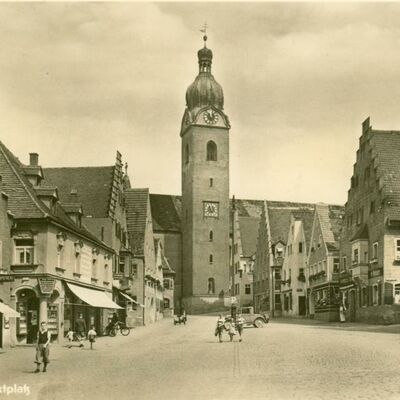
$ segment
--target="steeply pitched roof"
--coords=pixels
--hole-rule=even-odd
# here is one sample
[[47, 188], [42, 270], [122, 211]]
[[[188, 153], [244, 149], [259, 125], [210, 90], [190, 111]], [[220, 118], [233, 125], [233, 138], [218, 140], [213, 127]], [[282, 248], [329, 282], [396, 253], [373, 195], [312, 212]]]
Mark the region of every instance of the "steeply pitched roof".
[[290, 225], [290, 220], [292, 212], [300, 210], [306, 210], [311, 212], [314, 208], [314, 204], [306, 203], [299, 203], [279, 201], [267, 201], [268, 213], [268, 217], [270, 226], [271, 238], [273, 244], [279, 241], [286, 244]]
[[[239, 217], [252, 217], [259, 218], [261, 215], [262, 210], [263, 202], [262, 200], [257, 200], [239, 199], [235, 199], [235, 207], [238, 212]], [[232, 209], [232, 198], [230, 201], [230, 206]]]
[[114, 166], [104, 166], [100, 167], [77, 167], [55, 168], [45, 168], [44, 173], [45, 183], [51, 185], [58, 187], [58, 192], [61, 202], [68, 203], [80, 203], [82, 204], [85, 215], [90, 215], [95, 218], [104, 218], [108, 217], [114, 173]]
[[[103, 247], [108, 247], [102, 242], [85, 227], [76, 225], [66, 214], [60, 203], [57, 203], [54, 208], [50, 209], [39, 199], [34, 188], [25, 175], [24, 171], [25, 167], [9, 150], [1, 141], [0, 143], [0, 172], [2, 179], [2, 189], [8, 196], [8, 208], [15, 218], [28, 219], [41, 219], [46, 218], [50, 221], [53, 221], [99, 244]], [[47, 191], [48, 187], [44, 186], [44, 190]]]
[[240, 235], [242, 247], [242, 253], [244, 257], [251, 257], [256, 251], [258, 233], [260, 218], [254, 217], [239, 217], [239, 223]]
[[164, 231], [181, 232], [181, 196], [168, 195], [150, 194], [150, 200], [151, 210], [153, 222], [153, 231]]
[[129, 189], [125, 191], [125, 198], [128, 234], [130, 238], [133, 251], [135, 255], [144, 255], [144, 247], [146, 223], [149, 197], [149, 189], [145, 188], [146, 189]]
[[355, 234], [351, 239], [350, 241], [361, 240], [368, 240], [369, 238], [368, 224], [363, 224], [358, 230]]
[[308, 249], [311, 238], [312, 230], [314, 215], [314, 210], [304, 209], [300, 209], [292, 212], [293, 216], [296, 218], [294, 219], [300, 220], [303, 222], [303, 226], [306, 243]]
[[338, 250], [339, 248], [339, 241], [340, 233], [342, 226], [344, 213], [345, 211], [343, 206], [324, 204], [320, 203], [316, 205], [316, 210], [321, 229], [322, 236], [325, 243], [329, 251]]

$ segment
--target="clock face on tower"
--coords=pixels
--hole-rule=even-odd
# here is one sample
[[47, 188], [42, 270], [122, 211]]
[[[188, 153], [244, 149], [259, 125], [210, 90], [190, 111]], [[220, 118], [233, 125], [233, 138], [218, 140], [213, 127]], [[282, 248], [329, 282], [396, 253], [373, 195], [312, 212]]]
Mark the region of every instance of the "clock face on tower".
[[204, 121], [208, 124], [216, 124], [218, 121], [219, 117], [218, 113], [211, 109], [209, 109], [203, 113], [203, 117]]
[[204, 215], [205, 217], [209, 217], [218, 218], [219, 214], [219, 203], [217, 202], [209, 202], [205, 201], [204, 203], [203, 201], [203, 209]]

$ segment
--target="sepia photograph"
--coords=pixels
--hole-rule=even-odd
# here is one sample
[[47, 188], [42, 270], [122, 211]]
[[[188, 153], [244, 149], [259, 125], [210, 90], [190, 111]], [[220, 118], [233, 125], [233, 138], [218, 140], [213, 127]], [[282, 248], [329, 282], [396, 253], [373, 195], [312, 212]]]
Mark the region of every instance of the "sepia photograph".
[[190, 2], [0, 1], [0, 399], [59, 400], [95, 399], [148, 400], [400, 400], [399, 372], [400, 350], [400, 2], [274, 2]]

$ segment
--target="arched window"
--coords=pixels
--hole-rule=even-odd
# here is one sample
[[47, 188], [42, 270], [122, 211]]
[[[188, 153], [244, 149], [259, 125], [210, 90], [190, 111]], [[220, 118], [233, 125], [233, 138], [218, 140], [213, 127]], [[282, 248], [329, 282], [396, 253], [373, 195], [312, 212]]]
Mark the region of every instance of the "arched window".
[[185, 160], [185, 164], [188, 164], [189, 162], [189, 153], [190, 155], [189, 148], [189, 144], [186, 144], [185, 149], [184, 158]]
[[211, 253], [209, 256], [209, 262], [210, 264], [213, 263], [213, 256]]
[[217, 146], [214, 141], [209, 141], [207, 144], [207, 161], [217, 161]]
[[210, 230], [209, 235], [209, 241], [212, 242], [213, 240], [213, 232], [214, 231]]
[[214, 294], [215, 292], [215, 282], [214, 278], [209, 278], [208, 281], [208, 294]]

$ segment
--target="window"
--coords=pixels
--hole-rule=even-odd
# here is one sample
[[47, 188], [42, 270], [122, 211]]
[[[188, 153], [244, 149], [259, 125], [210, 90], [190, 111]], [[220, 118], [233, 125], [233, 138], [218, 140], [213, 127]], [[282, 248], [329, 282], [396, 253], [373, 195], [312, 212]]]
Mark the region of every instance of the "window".
[[209, 235], [209, 241], [212, 242], [213, 240], [213, 232], [214, 231], [210, 230]]
[[345, 255], [342, 259], [343, 263], [343, 269], [346, 270], [347, 266], [347, 258]]
[[245, 293], [246, 295], [250, 295], [251, 293], [251, 285], [249, 284], [245, 284]]
[[33, 239], [16, 239], [15, 242], [15, 251], [16, 249], [15, 258], [15, 262], [18, 264], [33, 264], [33, 251], [34, 253]]
[[207, 144], [207, 161], [217, 161], [217, 146], [214, 141], [209, 141]]
[[120, 273], [124, 273], [125, 271], [125, 257], [121, 256], [119, 258], [119, 271]]
[[395, 239], [395, 258], [396, 260], [400, 260], [400, 239]]
[[189, 149], [189, 144], [186, 144], [185, 149], [184, 158], [185, 156], [185, 164], [188, 164], [189, 162], [189, 154], [190, 156]]
[[370, 214], [373, 214], [375, 211], [375, 201], [371, 201], [370, 206]]
[[239, 295], [240, 293], [240, 284], [238, 283], [239, 284], [235, 284], [235, 295]]
[[92, 278], [96, 278], [97, 276], [97, 258], [94, 258], [92, 261]]
[[173, 289], [173, 280], [169, 278], [165, 278], [163, 281], [163, 285], [165, 289]]
[[379, 259], [378, 258], [378, 242], [376, 242], [374, 243], [373, 244], [372, 259], [375, 260]]
[[359, 251], [356, 247], [356, 249], [353, 249], [353, 258], [352, 263], [354, 264], [358, 264], [359, 260]]
[[339, 271], [339, 266], [340, 262], [339, 258], [334, 258], [333, 261], [333, 271], [334, 273], [338, 273]]
[[209, 186], [212, 187], [213, 187], [213, 178], [210, 178], [209, 181]]
[[299, 253], [302, 253], [303, 251], [303, 243], [301, 242], [299, 242]]
[[213, 262], [213, 256], [211, 253], [209, 256], [209, 263], [212, 264]]
[[320, 235], [319, 234], [318, 245], [317, 247], [320, 248], [322, 243], [322, 236]]
[[209, 278], [208, 281], [208, 294], [215, 294], [215, 282], [214, 278]]

